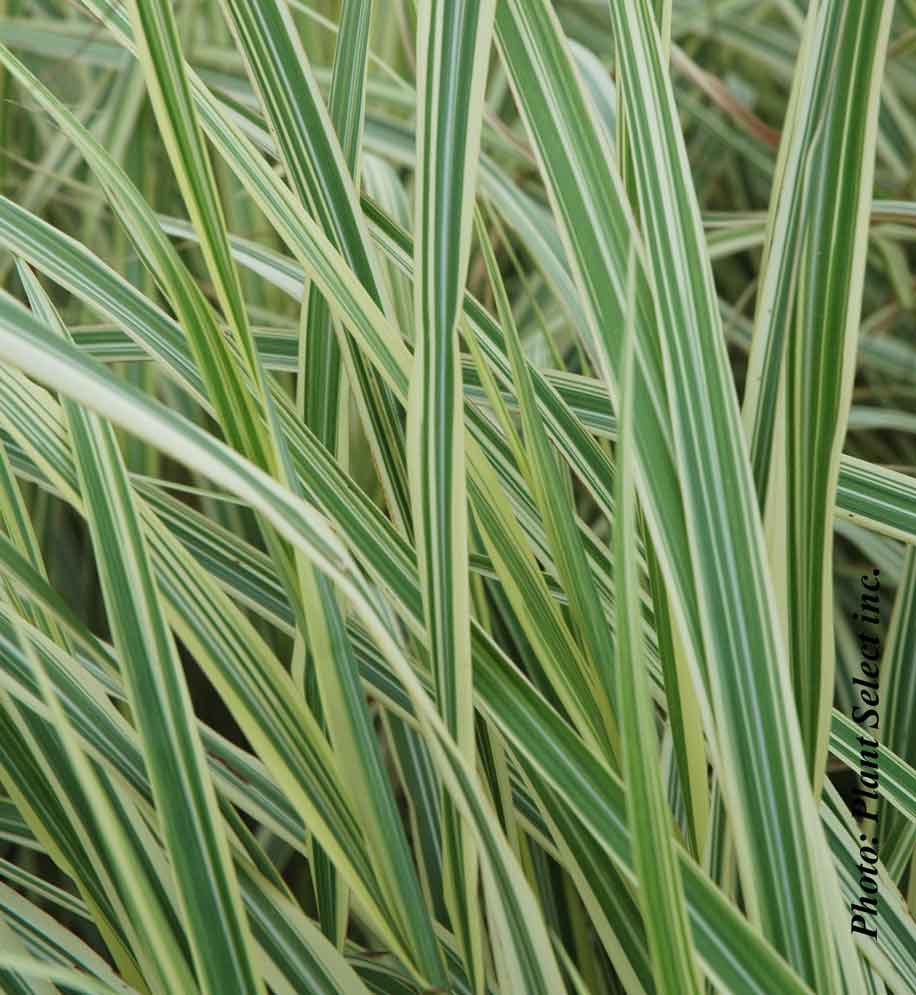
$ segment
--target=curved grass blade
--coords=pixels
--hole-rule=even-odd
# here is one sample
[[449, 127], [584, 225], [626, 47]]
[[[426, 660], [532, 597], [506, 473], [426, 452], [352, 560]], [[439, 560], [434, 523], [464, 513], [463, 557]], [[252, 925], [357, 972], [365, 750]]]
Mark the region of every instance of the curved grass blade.
[[112, 380], [105, 370], [87, 361], [73, 346], [54, 338], [22, 308], [0, 297], [0, 356], [86, 405], [183, 462], [197, 467], [201, 473], [246, 501], [341, 589], [402, 683], [423, 726], [437, 770], [472, 831], [479, 850], [486, 889], [504, 957], [503, 968], [518, 990], [536, 995], [553, 995], [562, 984], [541, 914], [507, 843], [492, 827], [482, 787], [444, 727], [431, 700], [377, 608], [377, 597], [363, 580], [347, 552], [320, 514], [290, 493], [248, 461], [189, 422], [125, 384]]
[[[429, 921], [387, 779], [380, 760], [368, 712], [355, 677], [355, 668], [347, 665], [348, 645], [342, 634], [339, 607], [321, 578], [313, 585], [308, 565], [297, 579], [286, 570], [282, 579], [296, 591], [302, 582], [308, 585], [304, 602], [295, 594], [290, 601], [297, 608], [309, 603], [316, 609], [310, 613], [313, 628], [321, 630], [337, 649], [320, 655], [322, 680], [327, 685], [321, 694], [343, 706], [333, 708], [335, 742], [346, 751], [351, 765], [354, 803], [366, 808], [365, 828], [376, 856], [384, 870], [385, 885], [390, 895], [404, 895], [391, 904], [401, 917], [401, 944], [412, 950], [421, 976], [435, 977], [439, 969], [437, 946]], [[14, 69], [25, 79], [31, 78], [51, 112], [60, 114], [62, 122], [93, 163], [110, 180], [117, 195], [126, 199], [132, 210], [125, 210], [125, 218], [146, 219], [150, 212], [143, 203], [132, 199], [132, 188], [64, 110], [18, 62]], [[171, 246], [165, 250], [153, 243], [149, 261], [157, 275], [191, 297], [189, 310], [181, 311], [185, 328], [203, 320], [213, 321], [205, 304], [203, 314], [194, 306], [203, 299], [178, 263], [176, 267]], [[289, 476], [286, 438], [275, 430], [270, 440], [276, 448], [271, 452], [258, 440], [249, 439], [245, 450], [263, 467], [269, 456], [273, 465]], [[217, 215], [207, 236], [213, 240], [212, 255], [219, 265], [222, 231]], [[283, 404], [276, 393], [265, 395], [271, 417], [283, 416]], [[236, 369], [237, 391], [250, 397], [250, 377], [241, 377]], [[228, 295], [232, 296], [233, 277], [228, 271], [224, 276]], [[288, 560], [282, 549], [274, 548], [278, 564]], [[192, 138], [187, 154], [193, 159], [195, 148]], [[226, 385], [218, 380], [215, 388]]]
[[[309, 826], [352, 887], [379, 936], [400, 952], [402, 947], [366, 852], [359, 826], [340, 785], [342, 779], [326, 741], [283, 667], [225, 596], [203, 578], [177, 540], [200, 533], [215, 535], [207, 519], [187, 520], [190, 510], [179, 502], [158, 499], [146, 488], [140, 510], [161, 593], [169, 608], [169, 622], [218, 691], [246, 735]], [[104, 648], [89, 640], [58, 597], [36, 576], [29, 577], [0, 543], [0, 559], [28, 591], [31, 599], [47, 607], [103, 667], [109, 661]], [[72, 458], [66, 446], [49, 446], [46, 442], [33, 451], [50, 479], [63, 486], [72, 474]], [[301, 822], [294, 812], [287, 812], [281, 832], [288, 837], [292, 822], [295, 847], [301, 846]], [[16, 433], [27, 448], [38, 441], [34, 424]], [[41, 401], [46, 412], [53, 412], [54, 402], [49, 397]], [[39, 454], [52, 448], [58, 454], [48, 462]], [[414, 579], [414, 612], [421, 613]], [[71, 495], [68, 499], [82, 511], [80, 498]], [[229, 757], [230, 768], [239, 767], [239, 757]], [[250, 769], [245, 776], [249, 783], [258, 775]], [[277, 582], [278, 597], [283, 598], [285, 589]], [[240, 559], [234, 552], [230, 560], [238, 566]], [[416, 906], [416, 914], [422, 915], [422, 902]]]
[[[264, 990], [253, 964], [250, 937], [227, 844], [218, 816], [215, 795], [205, 761], [181, 664], [159, 600], [145, 542], [123, 462], [112, 428], [69, 401], [64, 405], [99, 569], [108, 617], [129, 692], [133, 715], [143, 738], [157, 810], [175, 874], [182, 911], [201, 984], [210, 993], [259, 992]], [[26, 285], [34, 308], [48, 326], [66, 338], [66, 331], [34, 278]]]
[[[881, 80], [893, 3], [880, 3], [846, 9], [829, 4], [812, 5], [808, 18], [836, 22], [832, 30], [817, 23], [826, 59], [815, 68], [823, 92], [799, 111], [815, 121], [815, 134], [807, 134], [801, 121], [793, 129], [807, 158], [802, 197], [787, 209], [798, 213], [791, 223], [799, 232], [799, 252], [782, 243], [770, 248], [776, 260], [796, 259], [788, 284], [785, 403], [786, 495], [768, 511], [786, 526], [785, 546], [795, 552], [784, 561], [785, 576], [776, 578], [787, 605], [790, 662], [806, 760], [816, 793], [823, 779], [834, 681], [833, 562], [832, 514], [854, 378], [865, 267]], [[765, 325], [758, 333], [766, 342], [783, 323], [782, 308], [762, 312]], [[761, 393], [760, 406], [771, 412], [774, 407]]]

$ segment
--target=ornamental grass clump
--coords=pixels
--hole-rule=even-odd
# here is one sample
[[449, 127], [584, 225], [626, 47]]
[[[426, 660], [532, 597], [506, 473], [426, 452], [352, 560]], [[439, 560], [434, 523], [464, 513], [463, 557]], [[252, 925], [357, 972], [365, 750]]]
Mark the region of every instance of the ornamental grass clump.
[[891, 0], [412, 0], [6, 0], [0, 4], [0, 857], [0, 991], [161, 995], [620, 995], [848, 995], [916, 992], [916, 724], [916, 335], [912, 237], [916, 223], [916, 6]]

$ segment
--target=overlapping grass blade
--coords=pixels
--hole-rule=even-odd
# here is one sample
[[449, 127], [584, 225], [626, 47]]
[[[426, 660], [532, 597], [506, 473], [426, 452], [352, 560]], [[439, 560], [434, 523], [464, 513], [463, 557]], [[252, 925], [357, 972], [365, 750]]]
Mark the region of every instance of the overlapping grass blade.
[[621, 722], [622, 765], [628, 786], [627, 813], [639, 883], [639, 894], [657, 988], [664, 992], [699, 993], [700, 983], [690, 937], [682, 884], [670, 831], [670, 816], [664, 795], [648, 673], [645, 666], [639, 597], [641, 583], [636, 554], [637, 514], [632, 453], [635, 429], [632, 419], [634, 374], [632, 318], [635, 252], [629, 261], [627, 311], [630, 322], [622, 348], [620, 386], [620, 410], [621, 432], [617, 449], [616, 510], [614, 525], [615, 580], [618, 593], [616, 619], [617, 701]]
[[[249, 933], [226, 840], [217, 813], [216, 798], [206, 766], [179, 657], [158, 596], [146, 546], [121, 455], [111, 427], [68, 401], [65, 407], [81, 489], [95, 547], [99, 550], [100, 581], [134, 716], [144, 742], [157, 809], [176, 880], [180, 906], [203, 991], [226, 993], [263, 990], [254, 966]], [[47, 325], [66, 334], [46, 296], [23, 270], [32, 305]], [[171, 975], [174, 966], [160, 951], [160, 964], [171, 984], [186, 984], [188, 979]], [[143, 907], [142, 899], [130, 902], [134, 915]], [[149, 935], [160, 933], [162, 926], [154, 922]]]
[[404, 686], [425, 730], [438, 772], [474, 834], [480, 852], [489, 905], [496, 919], [503, 955], [502, 971], [525, 991], [549, 995], [561, 982], [540, 912], [509, 847], [490, 824], [480, 784], [446, 730], [433, 705], [376, 606], [376, 597], [367, 586], [347, 553], [322, 516], [212, 436], [131, 388], [114, 380], [68, 344], [55, 339], [15, 303], [0, 298], [0, 356], [71, 396], [77, 393], [84, 404], [185, 463], [193, 464], [206, 476], [250, 503], [278, 532], [329, 577], [346, 596]]
[[[324, 202], [317, 193], [323, 177], [309, 165], [323, 165], [322, 156], [312, 151], [316, 137], [325, 134], [328, 123], [290, 17], [282, 4], [251, 5], [231, 2], [225, 5], [282, 148], [288, 173], [303, 205], [317, 211], [329, 236], [340, 235], [340, 222], [326, 214]], [[342, 377], [340, 351], [327, 302], [316, 289], [307, 288], [301, 311], [301, 336], [297, 369], [297, 406], [305, 422], [331, 452], [339, 452], [348, 421], [340, 419], [347, 396]], [[332, 83], [330, 122], [344, 138], [346, 164], [351, 174], [358, 160], [368, 42], [368, 23], [371, 7], [361, 2], [348, 4], [343, 14]], [[370, 442], [395, 514], [402, 518], [406, 510], [396, 500], [403, 490], [398, 432], [392, 431], [390, 398], [364, 370], [362, 359], [345, 340], [352, 372], [363, 377], [362, 396], [370, 392], [364, 406], [379, 428], [387, 431], [386, 445], [378, 446], [375, 429], [370, 425]], [[313, 876], [321, 920], [326, 933], [342, 944], [347, 902], [339, 879], [319, 845], [313, 850]], [[314, 661], [307, 667], [304, 631], [297, 649], [307, 673], [304, 683], [310, 707], [321, 716]], [[328, 140], [326, 159], [331, 159], [330, 181], [345, 175], [333, 155], [334, 145]], [[370, 262], [362, 253], [352, 262], [361, 267], [370, 286], [374, 285]], [[344, 246], [363, 246], [358, 236], [341, 239]], [[332, 192], [346, 196], [346, 188], [339, 185]], [[354, 89], [345, 96], [344, 78]]]
[[597, 712], [605, 724], [599, 733], [604, 735], [606, 757], [613, 765], [617, 762], [618, 740], [614, 718], [616, 697], [613, 648], [609, 638], [610, 629], [594, 578], [590, 572], [583, 539], [571, 502], [568, 482], [563, 480], [538, 408], [533, 384], [524, 357], [518, 332], [488, 234], [482, 222], [478, 226], [478, 235], [495, 298], [522, 418], [522, 430], [527, 444], [526, 458], [530, 468], [533, 495], [544, 522], [548, 542], [557, 559], [557, 569], [562, 588], [569, 599], [571, 613], [579, 630], [585, 652], [582, 659], [588, 662], [588, 670], [578, 676], [589, 693], [602, 698]]
[[[234, 0], [224, 3], [247, 60], [299, 202], [312, 212], [328, 239], [338, 249], [375, 304], [384, 306], [350, 175], [357, 161], [358, 145], [354, 144], [360, 126], [347, 121], [361, 110], [361, 99], [357, 90], [350, 105], [339, 85], [331, 90], [337, 117], [329, 117], [286, 7], [277, 0], [259, 6]], [[349, 340], [343, 340], [344, 356], [387, 496], [397, 520], [403, 524], [410, 521], [402, 433], [397, 409], [387, 388]], [[300, 391], [308, 423], [328, 447], [336, 450], [339, 365], [341, 356], [318, 300], [325, 299], [309, 291]], [[350, 135], [345, 153], [334, 132], [339, 128]], [[353, 14], [359, 42], [360, 32], [357, 9]], [[348, 58], [356, 57], [359, 48], [351, 46]]]
[[[194, 569], [188, 556], [175, 539], [199, 534], [200, 522], [181, 520], [187, 513], [177, 501], [150, 500], [150, 491], [141, 505], [148, 542], [162, 595], [169, 607], [169, 620], [223, 698], [248, 738], [334, 860], [382, 935], [388, 936], [395, 948], [399, 946], [371, 869], [357, 821], [339, 784], [340, 776], [325, 739], [279, 662], [225, 596]], [[98, 649], [51, 590], [23, 570], [0, 545], [0, 556], [19, 584], [26, 582], [31, 601], [49, 605], [57, 621], [68, 627], [104, 666], [108, 660], [104, 648]], [[65, 443], [54, 446], [57, 456], [47, 461], [41, 454], [52, 448], [38, 441], [34, 425], [16, 434], [38, 459], [47, 477], [67, 492], [67, 480], [73, 475], [72, 458]], [[53, 403], [49, 397], [42, 402], [46, 410], [53, 413]], [[282, 604], [287, 605], [282, 585], [277, 585]], [[419, 614], [419, 596], [412, 599]], [[79, 498], [70, 498], [82, 509]], [[239, 567], [236, 554], [231, 559]]]
[[[784, 181], [771, 202], [773, 236], [767, 250], [775, 275], [764, 271], [767, 287], [758, 302], [758, 318], [749, 379], [757, 391], [747, 404], [752, 423], [752, 458], [763, 468], [769, 464], [765, 448], [775, 419], [774, 385], [779, 380], [781, 344], [785, 335], [785, 428], [774, 441], [785, 446], [785, 498], [774, 500], [769, 512], [786, 527], [784, 548], [798, 551], [791, 558], [773, 556], [787, 611], [790, 663], [807, 764], [816, 789], [823, 780], [834, 674], [832, 513], [856, 365], [856, 347], [864, 278], [880, 87], [892, 4], [878, 4], [847, 10], [828, 4], [811, 4], [806, 48], [798, 64], [797, 96], [790, 110]], [[760, 377], [754, 377], [757, 356], [763, 356]], [[766, 489], [758, 479], [758, 494], [765, 499]]]
[[[352, 790], [355, 803], [368, 809], [366, 829], [375, 853], [387, 868], [383, 876], [386, 888], [392, 896], [407, 890], [406, 898], [392, 905], [404, 915], [402, 943], [407, 943], [424, 967], [418, 968], [424, 976], [435, 975], [437, 960], [430, 924], [418, 897], [420, 893], [391, 795], [372, 737], [368, 713], [355, 681], [354, 668], [346, 664], [348, 647], [340, 632], [338, 606], [320, 578], [313, 586], [308, 565], [299, 580], [310, 585], [308, 599], [317, 609], [312, 615], [313, 627], [322, 630], [337, 646], [336, 652], [320, 654], [324, 697], [337, 703], [332, 712], [335, 722], [332, 732], [338, 745], [346, 751], [361, 787]], [[198, 310], [192, 293], [191, 310], [182, 312], [187, 328], [202, 320], [210, 321], [218, 337], [222, 338], [206, 305], [171, 252], [157, 251], [162, 247], [154, 245], [149, 261], [163, 280], [173, 277], [172, 285], [181, 290], [192, 288], [205, 312]], [[97, 167], [111, 176], [118, 194], [130, 199], [132, 189], [128, 181], [114, 169], [103, 154], [53, 98], [43, 90], [51, 108], [60, 113], [71, 134]], [[260, 434], [266, 430], [262, 422], [257, 438], [239, 439], [243, 449], [263, 466], [268, 461], [278, 467], [277, 459], [284, 459], [285, 441], [274, 432], [273, 444], [282, 443], [277, 451]], [[224, 237], [218, 222], [211, 219], [214, 229], [206, 236], [213, 241], [214, 265], [222, 265], [218, 246]], [[251, 398], [251, 376], [245, 377], [233, 366], [236, 391]], [[206, 383], [215, 390], [227, 389], [220, 379]], [[230, 294], [235, 281], [227, 270], [224, 276]], [[146, 219], [149, 210], [134, 202], [133, 207]], [[268, 393], [260, 395], [272, 406], [276, 402]], [[286, 571], [283, 576], [284, 583], [296, 583]], [[231, 353], [225, 353], [228, 363], [235, 363]], [[283, 553], [278, 551], [278, 563], [286, 561]], [[125, 211], [125, 221], [136, 214]]]
[[[801, 743], [783, 677], [788, 665], [765, 561], [761, 531], [745, 453], [737, 428], [737, 412], [707, 260], [701, 247], [698, 213], [685, 168], [683, 144], [651, 14], [646, 4], [612, 5], [620, 55], [649, 270], [658, 318], [666, 331], [653, 347], [644, 312], [637, 311], [637, 334], [638, 394], [652, 399], [652, 388], [668, 392], [656, 410], [667, 409], [676, 442], [673, 453], [658, 453], [654, 440], [637, 439], [638, 462], [648, 470], [650, 459], [675, 460], [664, 472], [636, 477], [685, 642], [699, 658], [708, 698], [703, 710], [707, 731], [734, 761], [722, 772], [749, 911], [782, 950], [827, 992], [839, 987], [832, 942], [849, 951], [849, 942], [834, 914], [836, 885], [824, 874], [813, 802], [797, 779]], [[597, 344], [621, 326], [613, 295], [620, 299], [623, 233], [628, 223], [619, 188], [607, 174], [608, 157], [572, 75], [553, 17], [540, 2], [524, 10], [509, 2], [497, 19], [499, 39], [517, 88], [516, 95], [544, 162], [550, 188], [591, 313]], [[785, 873], [786, 823], [798, 824], [788, 836], [795, 848], [791, 878]], [[617, 347], [608, 344], [604, 368], [612, 388]], [[650, 431], [653, 415], [644, 408], [636, 415], [642, 431]], [[843, 968], [854, 978], [858, 967], [847, 952]], [[664, 363], [664, 377], [652, 368], [652, 354]], [[769, 759], [776, 754], [785, 762], [774, 768]], [[656, 373], [645, 389], [640, 378]], [[749, 721], [750, 702], [758, 721]], [[664, 532], [675, 524], [676, 537]]]
[[[339, 3], [333, 20], [301, 0], [164, 5], [152, 0], [49, 0], [36, 15], [17, 0], [0, 0], [0, 33], [31, 68], [0, 46], [3, 139], [0, 275], [20, 256], [51, 280], [67, 333], [30, 270], [0, 293], [0, 676], [0, 840], [20, 848], [0, 860], [0, 876], [59, 919], [59, 927], [0, 885], [3, 983], [48, 995], [80, 985], [16, 972], [19, 955], [40, 957], [39, 974], [84, 965], [89, 986], [124, 982], [138, 992], [240, 990], [554, 995], [558, 991], [898, 992], [916, 986], [915, 874], [903, 877], [916, 835], [916, 782], [904, 726], [909, 562], [895, 540], [916, 544], [911, 402], [916, 352], [907, 344], [913, 207], [906, 164], [916, 147], [908, 8], [859, 5], [723, 2], [710, 13], [661, 0]], [[858, 829], [821, 767], [860, 764], [860, 727], [828, 704], [835, 605], [844, 675], [859, 661], [846, 606], [870, 565], [901, 590], [889, 638], [891, 743], [879, 746], [881, 816], [890, 826], [877, 937], [850, 936], [844, 908], [858, 897]], [[148, 719], [136, 710], [142, 651], [124, 630], [160, 636], [159, 684], [177, 691]], [[193, 855], [229, 917], [203, 970], [204, 920], [192, 908]], [[174, 827], [189, 795], [209, 830], [177, 856]], [[150, 749], [176, 701], [183, 706], [179, 746]], [[115, 967], [101, 974], [66, 931], [73, 928]]]
[[[462, 753], [473, 766], [475, 746], [469, 628], [468, 521], [463, 410], [457, 324], [469, 259], [483, 98], [489, 60], [494, 4], [489, 0], [423, 0], [418, 9], [418, 154], [414, 299], [415, 353], [410, 383], [407, 428], [412, 505], [425, 618], [439, 712]], [[474, 913], [478, 860], [451, 800], [444, 798], [442, 816], [445, 898], [475, 991], [483, 988], [483, 953], [480, 920]], [[496, 952], [501, 973], [509, 967]]]

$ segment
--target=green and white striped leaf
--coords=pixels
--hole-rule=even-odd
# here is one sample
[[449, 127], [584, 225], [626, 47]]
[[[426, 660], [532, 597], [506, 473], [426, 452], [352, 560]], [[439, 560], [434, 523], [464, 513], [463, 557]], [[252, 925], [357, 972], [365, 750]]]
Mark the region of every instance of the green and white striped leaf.
[[[149, 558], [122, 458], [112, 428], [68, 401], [65, 406], [80, 483], [95, 548], [99, 550], [100, 578], [113, 637], [122, 664], [132, 712], [143, 740], [158, 814], [176, 880], [179, 902], [203, 990], [213, 993], [262, 991], [252, 958], [250, 936], [217, 807], [178, 653], [158, 597]], [[35, 281], [28, 281], [32, 306], [47, 325], [65, 334], [50, 304]], [[143, 904], [139, 901], [131, 907], [136, 915]], [[180, 983], [180, 975], [169, 978], [172, 984]]]
[[[637, 512], [632, 454], [635, 430], [633, 422], [633, 334], [631, 323], [622, 346], [620, 390], [620, 412], [621, 432], [617, 449], [616, 508], [614, 527], [615, 579], [618, 589], [616, 643], [618, 707], [621, 718], [622, 765], [628, 787], [627, 814], [639, 882], [639, 894], [657, 989], [662, 992], [699, 993], [700, 983], [692, 947], [681, 879], [670, 831], [670, 818], [664, 794], [652, 702], [644, 656], [639, 598], [641, 582], [636, 554]], [[635, 275], [635, 255], [631, 254], [628, 278], [627, 317], [633, 314]]]
[[[418, 167], [415, 215], [417, 222], [414, 296], [415, 354], [410, 382], [407, 424], [411, 494], [421, 587], [437, 703], [445, 724], [467, 761], [473, 766], [475, 749], [469, 626], [468, 522], [461, 370], [457, 327], [469, 259], [484, 92], [488, 68], [494, 7], [492, 0], [421, 0], [418, 10]], [[483, 988], [483, 950], [479, 918], [476, 914], [477, 858], [451, 801], [445, 799], [442, 814], [445, 899], [476, 992]], [[497, 965], [501, 972], [511, 969], [496, 950]]]

